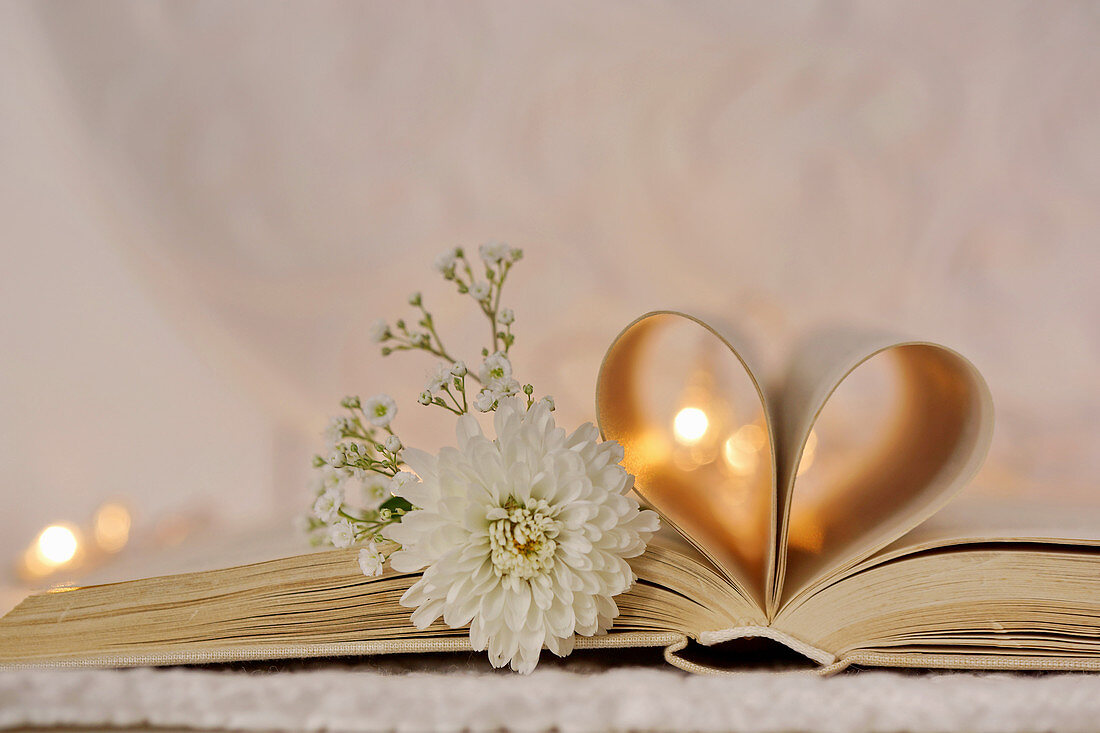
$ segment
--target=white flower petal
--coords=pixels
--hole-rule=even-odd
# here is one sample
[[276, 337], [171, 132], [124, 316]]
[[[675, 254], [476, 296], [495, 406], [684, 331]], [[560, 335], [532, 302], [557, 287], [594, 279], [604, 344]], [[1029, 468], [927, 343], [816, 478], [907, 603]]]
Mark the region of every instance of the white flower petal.
[[[619, 463], [623, 451], [616, 443], [600, 443], [596, 428], [589, 423], [568, 434], [556, 426], [548, 404], [541, 401], [528, 409], [525, 398], [494, 395], [496, 439], [488, 439], [472, 415], [461, 418], [456, 429], [458, 448], [443, 448], [436, 457], [405, 447], [403, 457], [422, 480], [394, 490], [418, 507], [383, 533], [403, 548], [390, 556], [390, 566], [401, 573], [426, 568], [423, 577], [401, 597], [404, 605], [416, 608], [412, 621], [423, 628], [441, 617], [450, 628], [469, 626], [472, 647], [487, 651], [491, 664], [528, 672], [536, 666], [543, 646], [560, 655], [571, 652], [574, 634], [604, 633], [619, 612], [611, 597], [629, 588], [635, 578], [624, 558], [638, 554], [656, 527], [655, 514], [641, 511], [628, 490], [632, 479]], [[488, 356], [481, 370], [488, 380], [511, 381], [511, 366], [502, 354]]]

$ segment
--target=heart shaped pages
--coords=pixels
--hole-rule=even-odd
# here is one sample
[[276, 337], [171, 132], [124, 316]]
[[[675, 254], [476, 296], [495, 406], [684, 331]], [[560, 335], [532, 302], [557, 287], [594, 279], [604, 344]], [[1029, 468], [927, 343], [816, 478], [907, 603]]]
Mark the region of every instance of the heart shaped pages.
[[738, 591], [773, 617], [777, 610], [854, 567], [925, 520], [966, 484], [983, 462], [992, 434], [992, 403], [987, 386], [975, 366], [957, 353], [939, 345], [854, 330], [821, 333], [800, 345], [784, 378], [765, 381], [734, 333], [681, 313], [661, 310], [641, 317], [621, 332], [607, 352], [597, 383], [597, 414], [602, 433], [624, 445], [626, 468], [636, 475], [636, 491], [725, 574]]

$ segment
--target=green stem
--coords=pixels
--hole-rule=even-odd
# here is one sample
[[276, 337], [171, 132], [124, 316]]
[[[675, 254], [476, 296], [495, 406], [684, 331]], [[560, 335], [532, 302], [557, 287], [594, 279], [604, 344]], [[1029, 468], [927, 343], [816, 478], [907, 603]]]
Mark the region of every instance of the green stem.
[[[463, 405], [462, 405], [451, 391], [450, 386], [445, 382], [442, 389], [451, 399], [457, 409], [457, 414], [464, 414], [465, 410]], [[465, 402], [465, 396], [463, 393], [464, 400]]]

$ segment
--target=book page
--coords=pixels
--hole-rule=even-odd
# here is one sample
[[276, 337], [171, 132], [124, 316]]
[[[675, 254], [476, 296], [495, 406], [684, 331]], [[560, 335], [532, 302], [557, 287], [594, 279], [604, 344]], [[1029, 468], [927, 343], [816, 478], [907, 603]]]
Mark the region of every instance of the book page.
[[[382, 576], [365, 577], [358, 565], [356, 547], [312, 553], [236, 567], [67, 589], [32, 595], [0, 619], [0, 666], [125, 666], [388, 653], [470, 650], [469, 628], [451, 629], [439, 619], [424, 631], [415, 627], [399, 598], [421, 575], [387, 570]], [[578, 646], [633, 646], [671, 643], [667, 631], [676, 638], [739, 625], [763, 623], [762, 611], [733, 591], [726, 579], [694, 549], [663, 533], [654, 538], [644, 555], [629, 560], [639, 582], [615, 599], [619, 612], [608, 636], [577, 639]]]
[[[983, 668], [1047, 669], [1100, 669], [1100, 547], [1074, 544], [984, 544], [958, 545], [909, 555], [857, 571], [783, 607], [774, 625], [840, 657], [863, 663], [871, 661], [861, 653], [874, 650], [878, 664]], [[913, 658], [893, 659], [895, 654], [912, 654]]]
[[626, 327], [608, 350], [597, 383], [597, 415], [602, 434], [623, 444], [625, 468], [636, 476], [635, 490], [662, 515], [664, 523], [674, 525], [729, 577], [740, 592], [763, 609], [766, 579], [774, 563], [776, 515], [774, 461], [768, 411], [769, 400], [735, 333], [719, 330], [692, 317], [674, 312], [649, 313]]
[[987, 496], [971, 496], [964, 492], [931, 518], [886, 547], [860, 566], [880, 563], [901, 556], [939, 547], [981, 543], [1037, 543], [1061, 545], [1100, 546], [1100, 520], [1093, 505], [1085, 507], [1024, 499], [991, 499]]
[[[847, 329], [820, 332], [799, 346], [777, 398], [776, 418], [779, 524], [777, 564], [768, 611], [771, 616], [786, 601], [824, 582], [907, 533], [938, 510], [967, 483], [983, 462], [992, 433], [992, 402], [983, 379], [971, 363], [957, 353], [936, 344], [903, 340], [892, 334]], [[799, 474], [810, 439], [819, 438], [818, 462], [827, 460], [829, 434], [815, 435], [815, 425], [827, 426], [829, 416], [844, 409], [846, 400], [860, 396], [848, 390], [877, 369], [893, 387], [875, 408], [880, 423], [862, 445], [855, 445], [826, 484], [811, 491]]]

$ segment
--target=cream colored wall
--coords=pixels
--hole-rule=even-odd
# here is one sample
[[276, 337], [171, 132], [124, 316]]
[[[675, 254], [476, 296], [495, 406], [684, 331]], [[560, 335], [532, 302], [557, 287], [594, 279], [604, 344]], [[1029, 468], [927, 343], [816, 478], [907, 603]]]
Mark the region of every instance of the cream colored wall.
[[[1100, 444], [1100, 136], [1100, 14], [1088, 3], [301, 3], [7, 3], [0, 7], [0, 346], [4, 353], [0, 390], [0, 559], [13, 555], [47, 520], [84, 517], [107, 495], [127, 496], [143, 519], [203, 507], [237, 524], [291, 511], [323, 416], [345, 391], [400, 393], [404, 431], [430, 444], [447, 438], [413, 404], [422, 364], [382, 362], [362, 333], [374, 316], [399, 314], [406, 293], [419, 286], [440, 310], [458, 302], [426, 269], [438, 249], [498, 237], [528, 250], [510, 299], [519, 317], [518, 368], [556, 398], [570, 423], [591, 417], [595, 367], [616, 330], [646, 308], [670, 306], [734, 315], [756, 333], [774, 362], [803, 328], [829, 318], [877, 321], [956, 346], [972, 357], [991, 381], [999, 413], [996, 441], [981, 490], [1093, 499]], [[466, 313], [440, 313], [444, 327], [477, 337], [483, 326]]]

